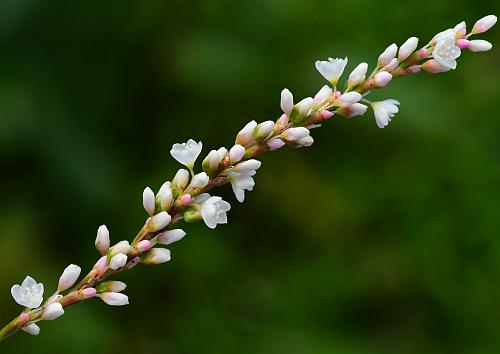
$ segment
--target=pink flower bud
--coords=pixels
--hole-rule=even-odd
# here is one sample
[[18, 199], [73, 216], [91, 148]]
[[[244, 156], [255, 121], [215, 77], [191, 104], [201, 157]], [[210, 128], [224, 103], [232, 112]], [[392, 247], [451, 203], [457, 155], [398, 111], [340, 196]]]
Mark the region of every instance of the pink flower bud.
[[91, 298], [95, 296], [97, 292], [98, 291], [94, 288], [86, 288], [81, 291], [82, 296], [85, 298]]
[[143, 252], [148, 250], [154, 245], [148, 240], [141, 240], [137, 245], [137, 249], [139, 252]]
[[93, 268], [94, 269], [99, 273], [97, 274], [101, 274], [105, 273], [108, 267], [107, 260], [107, 256], [102, 256], [96, 263]]
[[385, 71], [381, 71], [375, 75], [374, 80], [376, 86], [379, 87], [383, 87], [387, 85], [392, 79], [392, 75], [389, 73]]
[[19, 318], [21, 322], [26, 322], [29, 318], [29, 314], [26, 312], [24, 312], [20, 314]]
[[158, 235], [157, 239], [160, 244], [167, 245], [180, 240], [187, 234], [181, 229], [172, 229], [174, 230], [169, 230], [162, 233]]
[[180, 199], [181, 203], [183, 206], [187, 206], [191, 204], [192, 200], [192, 198], [190, 194], [183, 194]]
[[389, 72], [393, 70], [397, 67], [399, 63], [397, 58], [393, 58], [387, 65], [382, 68], [383, 71], [387, 71]]
[[474, 25], [471, 33], [474, 34], [482, 33], [487, 31], [496, 24], [498, 18], [494, 15], [489, 15], [484, 17], [477, 21]]
[[320, 111], [320, 114], [323, 119], [328, 119], [334, 116], [334, 113], [328, 110], [324, 110]]
[[267, 146], [268, 146], [270, 150], [274, 151], [279, 149], [285, 145], [285, 143], [282, 139], [278, 138], [274, 138], [267, 142]]
[[63, 291], [67, 289], [73, 285], [77, 280], [80, 275], [81, 271], [81, 269], [79, 266], [71, 264], [64, 271], [59, 280], [58, 289], [58, 291]]
[[406, 70], [407, 73], [412, 74], [418, 74], [421, 70], [421, 66], [419, 65], [415, 65], [408, 67]]
[[456, 41], [457, 45], [460, 49], [466, 49], [469, 45], [469, 41], [466, 39], [460, 39]]

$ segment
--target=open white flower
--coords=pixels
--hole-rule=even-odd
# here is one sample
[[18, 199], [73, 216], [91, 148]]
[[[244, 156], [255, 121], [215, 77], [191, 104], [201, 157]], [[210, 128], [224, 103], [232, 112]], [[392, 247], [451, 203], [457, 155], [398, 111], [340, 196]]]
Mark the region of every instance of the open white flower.
[[202, 150], [202, 142], [196, 143], [193, 139], [189, 139], [186, 143], [181, 144], [177, 143], [172, 146], [170, 153], [176, 160], [190, 169], [193, 169], [194, 163], [198, 157]]
[[227, 223], [227, 217], [226, 213], [231, 209], [230, 204], [222, 199], [221, 197], [215, 196], [211, 196], [207, 193], [204, 193], [195, 198], [194, 203], [199, 204], [200, 206], [201, 215], [205, 223], [209, 228], [213, 229], [219, 224], [223, 224]]
[[452, 35], [441, 35], [438, 40], [432, 52], [433, 57], [438, 63], [451, 69], [455, 69], [457, 65], [456, 59], [460, 56], [461, 52], [460, 48], [456, 45], [454, 31]]
[[388, 125], [392, 118], [399, 110], [398, 105], [400, 104], [399, 101], [392, 99], [388, 99], [383, 101], [377, 102], [372, 102], [371, 104], [374, 111], [376, 122], [379, 128], [383, 128]]
[[323, 77], [332, 83], [335, 87], [337, 83], [343, 72], [348, 61], [347, 56], [345, 59], [341, 59], [337, 58], [336, 59], [330, 58], [326, 61], [316, 61], [315, 65], [317, 69]]
[[19, 305], [27, 307], [31, 309], [36, 308], [40, 306], [43, 300], [44, 287], [42, 283], [38, 283], [31, 277], [27, 276], [24, 280], [21, 285], [17, 284], [11, 288], [11, 293], [14, 299]]

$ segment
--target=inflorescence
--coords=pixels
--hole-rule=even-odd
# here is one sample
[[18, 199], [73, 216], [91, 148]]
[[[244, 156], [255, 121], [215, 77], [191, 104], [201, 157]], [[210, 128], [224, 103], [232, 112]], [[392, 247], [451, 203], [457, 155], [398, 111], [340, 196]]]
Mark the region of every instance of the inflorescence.
[[[423, 70], [435, 74], [457, 68], [457, 60], [464, 48], [474, 52], [488, 51], [493, 47], [488, 41], [468, 38], [474, 35], [485, 32], [496, 24], [497, 16], [489, 15], [477, 21], [468, 35], [465, 22], [437, 34], [426, 44], [418, 49], [419, 38], [411, 37], [399, 47], [393, 43], [381, 53], [373, 70], [367, 77], [368, 64], [363, 62], [355, 67], [344, 84], [343, 89], [339, 89], [339, 82], [349, 59], [330, 59], [316, 62], [316, 69], [330, 84], [322, 87], [314, 97], [307, 97], [294, 104], [293, 94], [287, 89], [282, 90], [280, 105], [283, 113], [276, 121], [250, 122], [238, 133], [234, 145], [229, 150], [223, 147], [210, 151], [201, 164], [204, 171], [194, 174], [195, 163], [202, 151], [202, 143], [190, 139], [185, 143], [173, 145], [170, 153], [174, 159], [186, 167], [178, 170], [173, 179], [164, 183], [156, 193], [149, 187], [143, 191], [143, 206], [149, 216], [144, 225], [132, 242], [121, 241], [111, 246], [109, 232], [104, 224], [98, 228], [95, 245], [101, 256], [89, 273], [79, 282], [81, 267], [72, 264], [65, 269], [59, 280], [57, 291], [43, 303], [44, 286], [28, 276], [21, 284], [14, 285], [11, 290], [14, 300], [26, 309], [0, 331], [0, 340], [20, 329], [32, 335], [39, 335], [38, 321], [53, 320], [64, 314], [64, 308], [91, 298], [98, 297], [108, 305], [119, 306], [128, 304], [128, 297], [122, 293], [127, 287], [123, 282], [108, 279], [124, 270], [135, 267], [139, 263], [158, 264], [171, 260], [171, 252], [162, 246], [181, 240], [186, 234], [182, 229], [172, 227], [179, 221], [194, 222], [201, 220], [210, 228], [227, 223], [227, 213], [232, 206], [218, 196], [212, 196], [208, 192], [215, 187], [230, 183], [237, 200], [243, 203], [246, 191], [252, 191], [255, 185], [254, 176], [262, 163], [254, 158], [268, 151], [278, 150], [286, 145], [298, 148], [311, 145], [314, 141], [310, 134], [312, 129], [319, 127], [321, 122], [336, 116], [348, 118], [364, 115], [369, 106], [373, 109], [376, 124], [383, 129], [398, 112], [400, 103], [393, 98], [374, 103], [366, 98], [373, 89], [379, 89], [388, 85], [393, 78], [416, 74]], [[65, 295], [61, 294], [71, 288]]]

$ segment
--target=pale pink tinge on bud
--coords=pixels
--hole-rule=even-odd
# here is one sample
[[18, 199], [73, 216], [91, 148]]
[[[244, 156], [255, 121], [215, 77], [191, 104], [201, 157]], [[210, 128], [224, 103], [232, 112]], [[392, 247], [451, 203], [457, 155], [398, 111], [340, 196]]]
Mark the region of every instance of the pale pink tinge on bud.
[[397, 67], [399, 63], [397, 58], [393, 58], [387, 65], [382, 68], [383, 71], [387, 71], [389, 72], [393, 70]]
[[489, 42], [485, 40], [471, 40], [468, 45], [468, 49], [473, 52], [480, 52], [487, 51], [491, 50], [492, 46], [493, 45]]
[[497, 21], [497, 17], [494, 15], [489, 15], [484, 17], [477, 21], [474, 25], [471, 33], [474, 34], [482, 33], [487, 31], [495, 25]]
[[462, 49], [466, 49], [469, 45], [469, 40], [465, 39], [458, 39], [456, 43], [459, 48]]
[[107, 258], [107, 256], [102, 256], [96, 263], [93, 268], [95, 270], [100, 274], [103, 275], [101, 274], [105, 273], [108, 267]]
[[19, 318], [21, 322], [26, 322], [29, 318], [29, 314], [26, 312], [24, 312], [20, 314]]
[[334, 116], [334, 113], [328, 110], [322, 110], [321, 109], [320, 114], [323, 119], [328, 119]]
[[282, 114], [278, 120], [276, 122], [275, 126], [275, 130], [278, 131], [285, 129], [289, 122], [289, 118], [286, 114]]
[[270, 150], [273, 151], [277, 150], [281, 148], [285, 145], [285, 143], [282, 139], [278, 138], [275, 138], [270, 140], [266, 143]]
[[149, 250], [154, 245], [148, 240], [141, 240], [137, 245], [137, 249], [139, 252], [143, 252]]
[[453, 30], [454, 30], [456, 38], [463, 38], [466, 34], [466, 25], [465, 21], [463, 21], [461, 22], [455, 26]]
[[398, 57], [399, 61], [402, 61], [406, 59], [416, 50], [418, 43], [418, 38], [416, 37], [411, 37], [400, 46]]
[[433, 74], [444, 72], [446, 72], [450, 70], [450, 68], [441, 64], [432, 58], [431, 60], [428, 60], [421, 65], [422, 68], [426, 71]]
[[81, 293], [83, 297], [87, 299], [90, 298], [94, 297], [97, 293], [97, 290], [94, 288], [88, 288], [81, 290]]
[[406, 70], [407, 73], [412, 74], [417, 74], [422, 70], [421, 65], [415, 65], [408, 67]]
[[183, 206], [187, 206], [191, 204], [192, 200], [192, 198], [190, 194], [183, 194], [180, 199], [181, 203]]
[[380, 71], [380, 72], [376, 74], [374, 78], [375, 86], [379, 87], [383, 87], [387, 85], [392, 79], [392, 75], [389, 73], [385, 71]]
[[390, 63], [392, 59], [396, 56], [398, 49], [397, 44], [393, 43], [385, 49], [383, 53], [379, 56], [378, 60], [378, 64], [381, 68], [382, 67]]
[[421, 58], [425, 58], [428, 54], [428, 52], [426, 48], [421, 48], [419, 51], [419, 57]]

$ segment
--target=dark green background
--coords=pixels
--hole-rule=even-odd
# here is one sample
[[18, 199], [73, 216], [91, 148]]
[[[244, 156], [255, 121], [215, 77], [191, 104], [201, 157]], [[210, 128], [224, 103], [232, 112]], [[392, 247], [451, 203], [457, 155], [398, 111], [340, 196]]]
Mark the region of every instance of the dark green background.
[[[482, 36], [496, 45], [490, 53], [463, 53], [456, 71], [438, 75], [423, 74], [395, 81], [372, 98], [401, 100], [401, 111], [386, 130], [377, 129], [371, 112], [351, 121], [333, 119], [313, 133], [317, 143], [305, 150], [286, 149], [263, 157], [255, 189], [240, 206], [228, 187], [218, 192], [233, 204], [229, 224], [212, 231], [200, 223], [186, 226], [187, 238], [171, 247], [174, 260], [162, 266], [140, 266], [118, 278], [129, 283], [130, 306], [113, 309], [96, 299], [70, 309], [58, 321], [41, 323], [41, 335], [33, 338], [21, 332], [0, 345], [0, 353], [181, 353], [253, 354], [500, 353], [500, 212], [499, 27]], [[426, 42], [432, 35], [465, 19], [471, 27], [475, 20], [500, 9], [493, 1], [453, 1], [415, 2], [274, 0], [118, 1], [1, 0], [0, 5], [0, 159], [1, 163], [0, 216], [0, 320], [6, 323], [21, 310], [10, 297], [10, 287], [28, 274], [43, 282], [49, 295], [64, 267], [73, 262], [87, 270], [98, 257], [93, 245], [97, 226], [107, 224], [113, 240], [131, 239], [146, 217], [140, 202], [144, 186], [158, 187], [180, 167], [168, 154], [171, 144], [192, 138], [204, 140], [205, 150], [231, 145], [236, 132], [250, 119], [276, 119], [279, 113], [279, 92], [286, 86], [299, 98], [313, 94], [325, 83], [314, 67], [315, 59], [348, 55], [348, 72], [362, 60], [373, 64], [381, 50], [394, 41], [399, 44], [414, 34]]]

